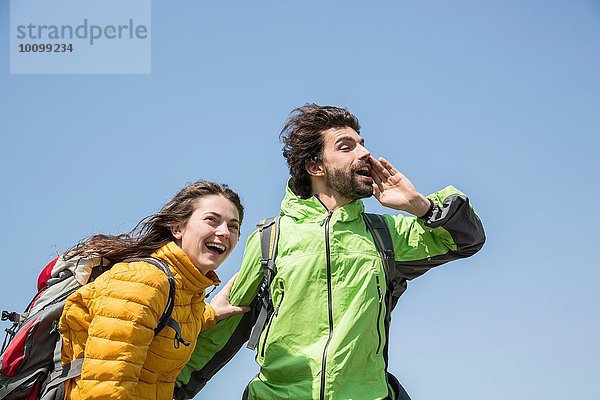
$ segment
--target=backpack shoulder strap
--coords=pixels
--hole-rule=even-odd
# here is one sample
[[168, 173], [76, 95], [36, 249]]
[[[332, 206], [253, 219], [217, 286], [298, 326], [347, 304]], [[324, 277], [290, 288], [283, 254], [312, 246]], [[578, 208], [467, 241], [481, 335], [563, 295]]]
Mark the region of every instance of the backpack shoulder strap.
[[363, 216], [368, 229], [372, 235], [377, 248], [382, 257], [383, 262], [387, 278], [389, 276], [395, 264], [395, 260], [393, 242], [388, 228], [384, 218], [380, 214], [364, 213]]
[[367, 227], [373, 237], [376, 247], [381, 255], [385, 272], [387, 288], [390, 293], [389, 299], [390, 303], [388, 306], [389, 312], [394, 306], [397, 299], [404, 291], [403, 280], [395, 266], [395, 258], [393, 241], [384, 217], [378, 214], [364, 213], [363, 216]]
[[262, 283], [258, 293], [258, 298], [261, 309], [259, 315], [248, 342], [247, 347], [252, 350], [256, 348], [260, 336], [268, 318], [273, 311], [273, 309], [270, 292], [270, 286], [277, 272], [275, 260], [279, 235], [279, 226], [280, 216], [261, 220], [257, 225], [259, 232], [261, 251], [261, 266], [264, 274]]
[[167, 276], [169, 283], [169, 295], [165, 309], [159, 320], [158, 324], [154, 331], [155, 337], [159, 333], [167, 326], [171, 327], [175, 332], [175, 338], [174, 347], [178, 348], [180, 343], [186, 346], [190, 346], [190, 342], [185, 339], [181, 336], [181, 329], [179, 325], [171, 316], [174, 305], [176, 290], [176, 286], [174, 277], [170, 269], [166, 263], [159, 259], [151, 257], [137, 257], [135, 258], [129, 258], [123, 261], [126, 262], [130, 262], [143, 261], [152, 264], [160, 270]]
[[[391, 311], [394, 307], [398, 298], [403, 292], [402, 280], [395, 266], [395, 259], [393, 242], [387, 225], [383, 216], [378, 214], [364, 213], [363, 216], [365, 223], [373, 238], [376, 246], [381, 255], [385, 274], [387, 287], [385, 296], [386, 312], [384, 320], [385, 332], [385, 342], [383, 351], [386, 370], [388, 369], [388, 344], [389, 332], [391, 321]], [[392, 399], [411, 400], [395, 377], [387, 372], [386, 379], [388, 382], [388, 398]]]

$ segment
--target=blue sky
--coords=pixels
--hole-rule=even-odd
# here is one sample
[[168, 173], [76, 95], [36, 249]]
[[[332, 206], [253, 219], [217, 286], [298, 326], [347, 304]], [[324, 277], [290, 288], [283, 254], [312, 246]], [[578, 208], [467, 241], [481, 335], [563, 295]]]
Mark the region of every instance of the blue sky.
[[[308, 102], [346, 106], [359, 117], [368, 149], [391, 160], [425, 194], [451, 183], [467, 193], [484, 221], [489, 241], [476, 257], [443, 266], [412, 282], [393, 315], [390, 366], [415, 400], [600, 399], [599, 365], [600, 347], [598, 246], [599, 217], [593, 202], [598, 198], [600, 111], [600, 3], [596, 1], [484, 1], [376, 2], [340, 1], [266, 2], [152, 2], [152, 72], [148, 75], [10, 75], [9, 70], [9, 2], [0, 2], [0, 173], [3, 181], [1, 246], [3, 257], [1, 292], [3, 309], [22, 309], [32, 297], [38, 272], [52, 256], [93, 232], [127, 232], [143, 217], [158, 210], [182, 185], [200, 178], [226, 182], [242, 195], [247, 211], [242, 231], [242, 242], [218, 272], [225, 280], [239, 268], [245, 239], [258, 219], [277, 214], [287, 175], [277, 135], [291, 109]], [[257, 369], [250, 350], [243, 350], [202, 392], [200, 398], [237, 399]], [[369, 211], [386, 211], [371, 198], [365, 202]]]

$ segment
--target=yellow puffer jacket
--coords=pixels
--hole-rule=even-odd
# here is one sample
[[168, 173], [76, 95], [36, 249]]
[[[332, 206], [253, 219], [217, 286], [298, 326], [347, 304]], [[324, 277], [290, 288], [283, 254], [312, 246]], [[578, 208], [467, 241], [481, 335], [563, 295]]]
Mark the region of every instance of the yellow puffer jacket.
[[216, 324], [216, 315], [213, 309], [204, 302], [206, 287], [220, 283], [216, 274], [212, 271], [205, 275], [197, 270], [186, 255], [175, 243], [171, 241], [151, 255], [166, 262], [172, 271], [176, 281], [176, 295], [172, 316], [181, 326], [182, 337], [191, 342], [190, 346], [174, 346], [174, 330], [166, 326], [156, 337], [153, 331], [156, 327], [168, 300], [169, 286], [167, 276], [155, 266], [144, 262], [118, 263], [91, 283], [79, 289], [68, 298], [58, 327], [63, 337], [62, 361], [66, 363], [84, 356], [81, 376], [67, 382], [65, 399], [172, 399], [175, 379], [187, 362], [195, 346], [198, 334]]

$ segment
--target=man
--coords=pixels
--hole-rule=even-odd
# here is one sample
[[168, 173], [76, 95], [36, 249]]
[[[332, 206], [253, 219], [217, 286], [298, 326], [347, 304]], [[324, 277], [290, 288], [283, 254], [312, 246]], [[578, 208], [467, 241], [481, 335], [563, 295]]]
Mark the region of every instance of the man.
[[[294, 110], [283, 130], [284, 152], [291, 175], [282, 205], [276, 261], [277, 273], [270, 287], [274, 311], [264, 329], [258, 343], [256, 359], [261, 371], [247, 386], [243, 398], [256, 399], [381, 399], [408, 398], [393, 376], [387, 373], [387, 341], [386, 276], [380, 256], [363, 218], [364, 206], [360, 199], [374, 195], [381, 204], [392, 209], [410, 213], [415, 216], [383, 215], [394, 245], [395, 269], [401, 278], [400, 293], [406, 286], [406, 282], [445, 262], [474, 255], [485, 242], [483, 227], [465, 195], [450, 186], [427, 197], [419, 193], [410, 181], [385, 159], [373, 157], [364, 144], [357, 118], [345, 109], [309, 104]], [[256, 314], [232, 316], [199, 338], [197, 349], [180, 377], [176, 398], [191, 398], [247, 339]], [[258, 232], [254, 232], [248, 240], [241, 269], [230, 295], [230, 304], [247, 305], [253, 304], [263, 278]]]

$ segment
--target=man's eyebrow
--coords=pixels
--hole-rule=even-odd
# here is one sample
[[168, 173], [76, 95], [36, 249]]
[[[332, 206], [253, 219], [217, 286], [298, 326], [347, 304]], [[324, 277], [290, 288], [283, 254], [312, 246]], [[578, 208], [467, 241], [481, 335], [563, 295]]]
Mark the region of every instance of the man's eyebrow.
[[[335, 142], [336, 144], [342, 141], [348, 140], [349, 141], [356, 141], [354, 138], [354, 137], [347, 135], [342, 135], [337, 138]], [[358, 141], [359, 144], [364, 145], [364, 138], [360, 137], [362, 138]]]

